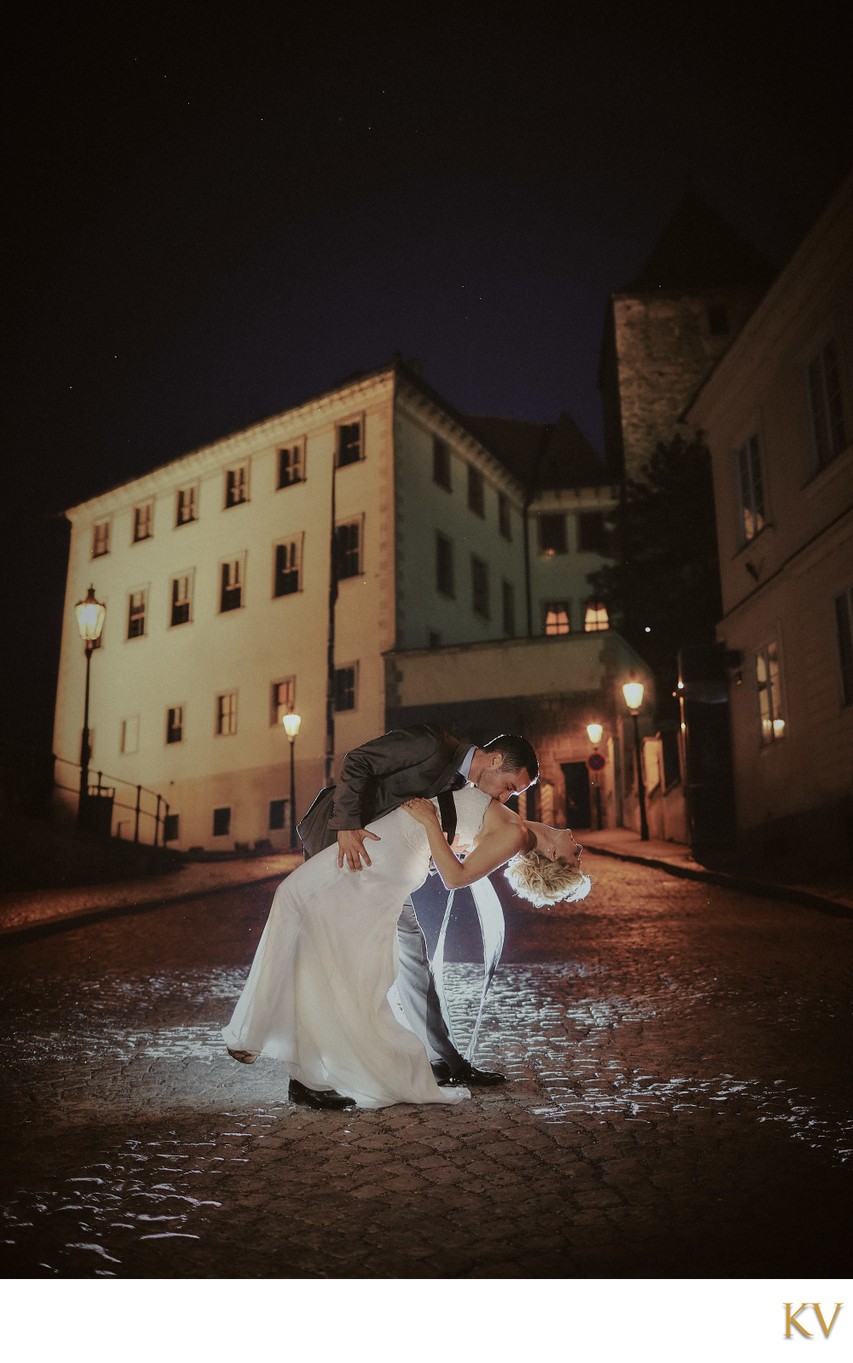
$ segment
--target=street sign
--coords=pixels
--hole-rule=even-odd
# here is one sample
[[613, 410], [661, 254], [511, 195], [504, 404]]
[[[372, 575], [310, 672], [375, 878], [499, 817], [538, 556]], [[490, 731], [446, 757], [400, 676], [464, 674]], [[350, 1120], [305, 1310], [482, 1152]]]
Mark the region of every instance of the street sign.
[[587, 764], [590, 770], [594, 772], [601, 771], [606, 764], [606, 760], [604, 756], [598, 752], [594, 752], [587, 760]]

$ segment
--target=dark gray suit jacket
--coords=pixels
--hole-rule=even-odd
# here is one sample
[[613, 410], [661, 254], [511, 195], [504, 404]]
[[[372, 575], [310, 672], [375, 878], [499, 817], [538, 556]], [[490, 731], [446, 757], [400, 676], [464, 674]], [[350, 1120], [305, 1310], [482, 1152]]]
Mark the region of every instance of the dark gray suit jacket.
[[415, 796], [434, 797], [451, 783], [471, 745], [432, 725], [420, 724], [407, 729], [393, 730], [347, 753], [342, 762], [338, 784], [322, 790], [297, 827], [307, 857], [335, 843], [338, 830], [361, 828]]

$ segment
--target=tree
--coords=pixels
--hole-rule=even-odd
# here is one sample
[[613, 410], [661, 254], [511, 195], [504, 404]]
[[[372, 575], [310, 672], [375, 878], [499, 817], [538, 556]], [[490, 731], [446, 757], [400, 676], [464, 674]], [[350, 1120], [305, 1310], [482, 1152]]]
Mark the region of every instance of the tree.
[[656, 679], [658, 718], [677, 714], [672, 695], [677, 683], [677, 654], [681, 647], [713, 643], [721, 609], [721, 597], [710, 455], [701, 432], [688, 440], [678, 434], [668, 443], [659, 443], [639, 480], [627, 479], [614, 527], [615, 560], [591, 576], [590, 581], [607, 605], [612, 623], [648, 663]]

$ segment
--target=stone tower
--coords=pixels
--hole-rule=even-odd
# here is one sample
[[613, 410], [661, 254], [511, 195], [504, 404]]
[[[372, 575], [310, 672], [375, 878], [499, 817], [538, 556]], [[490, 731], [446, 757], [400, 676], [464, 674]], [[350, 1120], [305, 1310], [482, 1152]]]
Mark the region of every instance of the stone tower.
[[638, 478], [658, 442], [669, 440], [676, 432], [679, 415], [756, 306], [771, 281], [773, 272], [758, 252], [694, 193], [688, 192], [636, 278], [609, 296], [599, 374], [604, 420], [605, 456], [611, 479]]

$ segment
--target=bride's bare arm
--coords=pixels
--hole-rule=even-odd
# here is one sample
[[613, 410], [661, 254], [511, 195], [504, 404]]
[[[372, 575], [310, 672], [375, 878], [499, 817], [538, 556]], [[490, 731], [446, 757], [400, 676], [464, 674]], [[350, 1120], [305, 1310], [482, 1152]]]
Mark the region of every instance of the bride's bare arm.
[[487, 875], [527, 847], [529, 840], [528, 830], [519, 817], [496, 802], [488, 806], [484, 820], [483, 830], [472, 852], [461, 862], [444, 837], [435, 807], [429, 800], [416, 799], [405, 802], [404, 808], [426, 828], [432, 859], [447, 889], [454, 889], [469, 885]]

